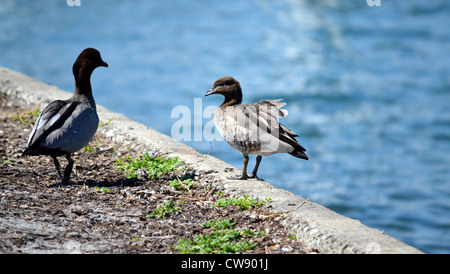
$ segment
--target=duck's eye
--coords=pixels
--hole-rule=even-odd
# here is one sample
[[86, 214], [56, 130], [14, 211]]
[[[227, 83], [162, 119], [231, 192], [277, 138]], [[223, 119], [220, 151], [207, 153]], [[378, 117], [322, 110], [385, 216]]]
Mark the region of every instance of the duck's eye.
[[225, 84], [225, 82], [219, 82], [218, 85], [219, 87], [223, 87]]

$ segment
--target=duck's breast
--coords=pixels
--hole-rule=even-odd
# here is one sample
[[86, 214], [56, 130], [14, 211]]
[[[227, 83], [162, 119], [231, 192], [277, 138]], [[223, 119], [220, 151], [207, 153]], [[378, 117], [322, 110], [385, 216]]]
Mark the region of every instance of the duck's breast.
[[253, 129], [252, 131], [252, 126], [248, 124], [248, 119], [244, 116], [242, 116], [242, 110], [240, 106], [231, 106], [224, 108], [218, 108], [214, 115], [214, 119], [216, 128], [221, 135], [231, 146], [245, 155], [250, 154], [255, 154], [260, 148], [260, 143], [257, 137], [256, 133], [258, 133]]

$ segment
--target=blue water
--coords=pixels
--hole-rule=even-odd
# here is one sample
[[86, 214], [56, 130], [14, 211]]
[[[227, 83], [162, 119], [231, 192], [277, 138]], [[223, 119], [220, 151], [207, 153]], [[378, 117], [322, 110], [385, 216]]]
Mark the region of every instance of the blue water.
[[[83, 48], [92, 47], [99, 49], [110, 67], [95, 70], [92, 80], [95, 98], [98, 103], [169, 135], [173, 124], [180, 119], [170, 117], [175, 106], [188, 106], [194, 115], [194, 98], [203, 98], [201, 109], [220, 104], [222, 99], [218, 96], [202, 97], [216, 79], [228, 75], [240, 80], [244, 93], [244, 104], [264, 99], [285, 98], [289, 115], [280, 121], [300, 135], [300, 143], [307, 148], [310, 161], [299, 160], [289, 155], [275, 155], [263, 158], [259, 175], [277, 187], [288, 190], [387, 233], [427, 253], [450, 253], [450, 30], [450, 1], [382, 1], [380, 7], [369, 7], [365, 0], [343, 1], [260, 0], [230, 1], [173, 0], [157, 1], [81, 0], [81, 7], [68, 7], [65, 0], [50, 1], [0, 0], [0, 65], [19, 71], [68, 91], [73, 91], [72, 63]], [[184, 141], [201, 152], [210, 153], [241, 169], [242, 157], [224, 142]], [[204, 117], [203, 124], [210, 121], [211, 117]]]

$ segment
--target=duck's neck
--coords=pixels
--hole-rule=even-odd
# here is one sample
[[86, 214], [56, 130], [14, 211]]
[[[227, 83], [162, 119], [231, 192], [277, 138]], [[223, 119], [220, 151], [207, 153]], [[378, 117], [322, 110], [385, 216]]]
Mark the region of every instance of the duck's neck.
[[230, 106], [237, 105], [241, 103], [241, 100], [233, 99], [227, 100], [225, 99], [223, 103], [219, 106], [223, 108], [224, 108], [228, 106]]
[[223, 95], [226, 97], [220, 107], [225, 107], [230, 106], [237, 105], [241, 104], [242, 100], [242, 93], [239, 88], [239, 90], [236, 92], [235, 92], [230, 95], [229, 94]]
[[74, 97], [77, 97], [86, 99], [92, 104], [95, 106], [95, 102], [92, 93], [92, 89], [90, 79], [92, 72], [87, 71], [87, 72], [80, 71], [78, 75], [75, 76], [75, 88]]

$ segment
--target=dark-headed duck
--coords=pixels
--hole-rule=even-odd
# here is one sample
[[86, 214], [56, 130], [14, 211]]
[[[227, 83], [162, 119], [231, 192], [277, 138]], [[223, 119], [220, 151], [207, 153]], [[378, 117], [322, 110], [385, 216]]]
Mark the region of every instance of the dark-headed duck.
[[[215, 81], [214, 85], [205, 95], [219, 94], [225, 97], [224, 101], [214, 113], [214, 122], [217, 129], [222, 136], [232, 147], [241, 152], [244, 158], [242, 176], [237, 179], [245, 180], [248, 178], [254, 178], [259, 179], [257, 176], [257, 171], [263, 156], [279, 153], [288, 153], [298, 158], [308, 160], [308, 156], [304, 152], [307, 150], [299, 144], [295, 138], [299, 136], [278, 122], [277, 118], [287, 116], [287, 111], [281, 108], [287, 103], [280, 103], [281, 99], [275, 100], [265, 100], [252, 104], [241, 104], [242, 100], [242, 91], [239, 82], [231, 77], [224, 77]], [[249, 154], [257, 154], [256, 164], [251, 175], [247, 175], [247, 167], [249, 159]]]
[[[74, 162], [71, 155], [85, 146], [92, 138], [96, 132], [99, 122], [91, 86], [90, 79], [92, 72], [99, 66], [108, 67], [107, 63], [103, 61], [98, 50], [91, 48], [84, 49], [76, 60], [73, 66], [73, 73], [75, 80], [75, 90], [73, 96], [67, 100], [57, 100], [50, 103], [42, 112], [37, 120], [31, 133], [25, 150], [22, 155], [48, 155], [52, 157], [58, 173], [64, 183], [69, 181]], [[64, 177], [61, 173], [57, 156], [65, 156], [69, 162], [64, 171]]]

